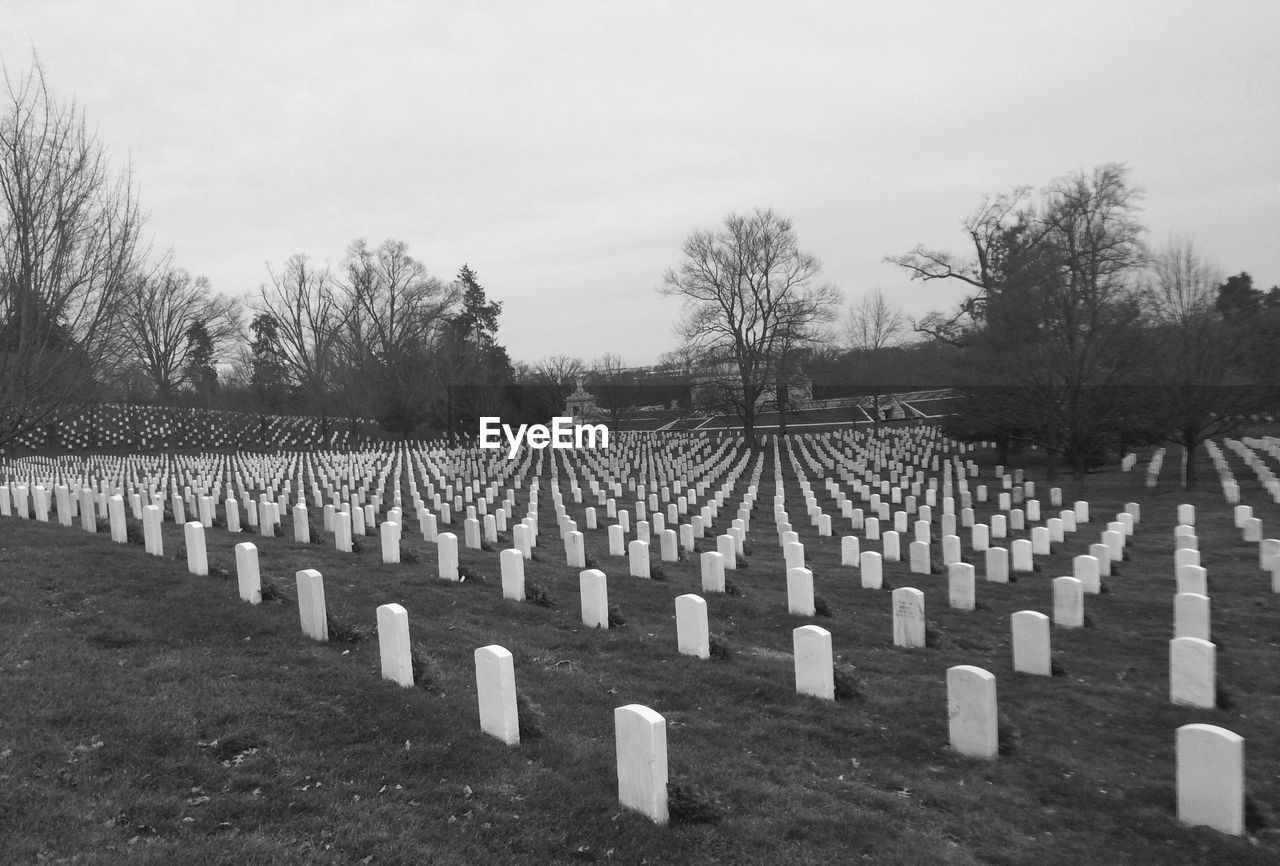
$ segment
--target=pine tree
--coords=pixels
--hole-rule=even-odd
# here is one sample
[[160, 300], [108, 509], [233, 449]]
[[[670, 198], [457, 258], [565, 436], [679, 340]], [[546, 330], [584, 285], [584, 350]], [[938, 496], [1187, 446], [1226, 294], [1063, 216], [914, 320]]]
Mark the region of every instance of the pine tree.
[[478, 350], [490, 350], [494, 347], [498, 325], [497, 319], [502, 309], [502, 302], [488, 300], [484, 289], [478, 281], [476, 273], [465, 263], [459, 273], [457, 281], [463, 290], [462, 309], [452, 320], [455, 333], [467, 340]]
[[259, 313], [251, 322], [250, 329], [253, 334], [251, 345], [251, 387], [255, 396], [263, 407], [271, 411], [277, 410], [285, 398], [286, 382], [285, 368], [279, 345], [279, 324], [270, 313]]

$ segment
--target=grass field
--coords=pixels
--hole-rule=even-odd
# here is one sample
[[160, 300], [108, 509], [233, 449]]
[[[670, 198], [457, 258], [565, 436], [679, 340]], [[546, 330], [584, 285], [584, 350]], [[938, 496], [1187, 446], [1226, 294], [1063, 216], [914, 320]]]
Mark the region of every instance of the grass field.
[[[209, 530], [210, 577], [193, 578], [180, 558], [181, 528], [166, 523], [164, 559], [75, 528], [0, 518], [0, 860], [7, 862], [598, 863], [1274, 863], [1280, 861], [1280, 602], [1257, 564], [1257, 546], [1242, 542], [1205, 461], [1201, 493], [1178, 490], [1171, 460], [1157, 489], [1144, 488], [1142, 472], [1091, 474], [1082, 495], [1092, 504], [1092, 520], [1014, 584], [978, 582], [978, 611], [949, 610], [945, 575], [909, 575], [906, 562], [885, 564], [886, 587], [916, 586], [925, 592], [931, 645], [911, 651], [893, 647], [889, 593], [860, 589], [857, 570], [839, 566], [840, 539], [797, 526], [829, 615], [806, 620], [787, 614], [784, 564], [768, 512], [775, 486], [771, 459], [764, 470], [745, 569], [729, 573], [736, 594], [706, 596], [712, 629], [731, 656], [701, 661], [676, 654], [673, 597], [701, 590], [697, 560], [663, 565], [664, 580], [629, 579], [624, 559], [608, 557], [605, 531], [587, 532], [587, 553], [609, 576], [609, 597], [624, 625], [601, 632], [580, 626], [577, 570], [565, 567], [546, 487], [541, 494], [542, 545], [526, 576], [546, 590], [554, 607], [502, 600], [497, 551], [461, 551], [470, 579], [455, 584], [435, 578], [435, 551], [407, 524], [402, 549], [419, 557], [417, 564], [383, 565], [373, 536], [359, 553]], [[1052, 610], [1051, 584], [1129, 500], [1142, 504], [1142, 520], [1105, 594], [1086, 597], [1087, 628], [1053, 631], [1054, 678], [1013, 674], [1008, 616], [1019, 609]], [[1168, 702], [1168, 646], [1173, 620], [1173, 531], [1180, 502], [1192, 502], [1212, 599], [1221, 707], [1207, 711]], [[1190, 721], [1221, 725], [1244, 737], [1250, 823], [1243, 839], [1180, 825], [1174, 811], [1174, 731]], [[671, 826], [659, 827], [617, 804], [612, 710], [633, 702], [664, 714], [676, 797]], [[992, 763], [960, 758], [947, 748], [945, 670], [956, 663], [984, 666], [998, 677], [1003, 755]], [[511, 748], [479, 732], [472, 652], [494, 642], [513, 652], [518, 686], [542, 734]], [[834, 703], [795, 695], [790, 632], [810, 621], [827, 629], [854, 693]], [[403, 689], [380, 679], [374, 608], [391, 600], [405, 605], [428, 687]], [[322, 571], [330, 614], [353, 641], [312, 642], [300, 632], [292, 575], [304, 567]], [[233, 546], [248, 539], [258, 544], [263, 576], [286, 597], [254, 607], [238, 599]], [[1275, 537], [1280, 511], [1234, 457], [1243, 497]], [[804, 513], [790, 466], [784, 485], [793, 523]], [[987, 465], [980, 483], [996, 483]]]

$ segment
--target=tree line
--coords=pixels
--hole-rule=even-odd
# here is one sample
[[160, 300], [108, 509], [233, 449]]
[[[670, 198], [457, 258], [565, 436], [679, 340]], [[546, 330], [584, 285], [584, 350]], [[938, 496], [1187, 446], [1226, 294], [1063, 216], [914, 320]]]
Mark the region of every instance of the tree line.
[[142, 240], [143, 219], [132, 172], [114, 167], [77, 106], [53, 96], [38, 60], [24, 77], [5, 77], [7, 97], [0, 120], [0, 444], [54, 424], [93, 401], [112, 401], [316, 416], [355, 427], [359, 419], [375, 419], [389, 435], [471, 434], [480, 415], [503, 415], [518, 423], [543, 420], [560, 411], [583, 365], [577, 360], [554, 356], [532, 364], [513, 362], [497, 338], [502, 302], [490, 299], [475, 270], [464, 263], [454, 280], [440, 280], [398, 240], [352, 242], [336, 268], [296, 254], [268, 270], [269, 280], [255, 293], [239, 297], [218, 293], [205, 277], [193, 276], [167, 253], [156, 254]]
[[144, 245], [136, 186], [128, 168], [116, 171], [76, 105], [54, 99], [38, 63], [21, 79], [6, 78], [7, 100], [0, 121], [0, 445], [98, 400], [313, 415], [335, 425], [373, 418], [390, 436], [474, 435], [480, 415], [499, 415], [516, 423], [541, 422], [562, 411], [575, 386], [584, 384], [613, 424], [624, 422], [639, 404], [736, 415], [749, 447], [758, 449], [757, 420], [773, 412], [783, 433], [803, 385], [814, 397], [865, 396], [875, 420], [885, 393], [948, 387], [965, 395], [952, 432], [1013, 448], [1031, 443], [1078, 478], [1102, 458], [1138, 444], [1162, 441], [1193, 450], [1208, 438], [1232, 433], [1252, 413], [1276, 409], [1280, 393], [1280, 288], [1260, 289], [1246, 272], [1225, 277], [1186, 238], [1152, 249], [1139, 216], [1140, 195], [1123, 165], [1110, 164], [988, 197], [963, 222], [968, 249], [959, 254], [922, 245], [891, 259], [909, 280], [955, 284], [965, 292], [954, 308], [911, 319], [879, 288], [846, 308], [839, 289], [821, 279], [821, 260], [802, 248], [791, 220], [768, 208], [727, 216], [719, 228], [691, 232], [658, 285], [659, 294], [681, 300], [676, 346], [653, 368], [637, 372], [613, 354], [591, 362], [561, 354], [527, 364], [512, 360], [498, 338], [502, 302], [492, 298], [469, 263], [448, 281], [431, 274], [401, 240], [353, 241], [333, 267], [296, 254], [267, 269], [268, 280], [254, 294], [231, 298]]
[[[1024, 186], [986, 199], [963, 223], [971, 249], [960, 255], [922, 245], [890, 259], [912, 280], [953, 282], [966, 290], [957, 307], [911, 320], [878, 289], [865, 294], [840, 317], [840, 293], [820, 280], [820, 261], [801, 249], [790, 221], [768, 209], [728, 217], [720, 230], [693, 232], [682, 247], [680, 265], [668, 271], [659, 292], [684, 302], [675, 330], [692, 368], [711, 372], [705, 404], [738, 415], [750, 446], [760, 446], [753, 428], [760, 412], [777, 411], [782, 432], [797, 372], [803, 369], [817, 396], [869, 396], [874, 419], [883, 394], [931, 388], [954, 388], [964, 396], [949, 432], [973, 440], [995, 440], [1003, 451], [1029, 444], [1043, 449], [1051, 475], [1066, 467], [1077, 480], [1108, 456], [1141, 444], [1172, 443], [1191, 453], [1208, 438], [1234, 433], [1253, 413], [1280, 410], [1280, 286], [1262, 291], [1245, 271], [1227, 278], [1184, 237], [1153, 250], [1139, 218], [1140, 195], [1122, 164], [1107, 164], [1056, 179], [1039, 191]], [[1193, 483], [1194, 461], [1188, 461], [1186, 483]]]
[[1077, 480], [1107, 455], [1138, 444], [1166, 442], [1192, 451], [1208, 438], [1231, 433], [1253, 413], [1276, 410], [1280, 394], [1280, 288], [1260, 291], [1246, 272], [1226, 278], [1185, 238], [1174, 238], [1155, 250], [1148, 245], [1139, 215], [1140, 196], [1123, 164], [1106, 164], [1057, 179], [1038, 192], [1024, 186], [985, 200], [963, 223], [971, 247], [964, 257], [922, 246], [892, 259], [917, 281], [944, 280], [964, 286], [966, 295], [953, 311], [932, 313], [915, 324], [919, 334], [956, 351], [955, 382], [966, 395], [960, 431], [1009, 445], [1026, 442], [1044, 449], [1051, 470], [1067, 466]]

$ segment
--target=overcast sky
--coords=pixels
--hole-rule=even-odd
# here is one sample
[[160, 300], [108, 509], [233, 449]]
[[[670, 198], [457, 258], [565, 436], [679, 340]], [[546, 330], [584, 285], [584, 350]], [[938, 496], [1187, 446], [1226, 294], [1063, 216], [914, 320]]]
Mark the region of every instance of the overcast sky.
[[57, 94], [75, 98], [115, 158], [132, 161], [153, 244], [224, 294], [252, 294], [294, 252], [337, 267], [352, 239], [402, 239], [434, 275], [450, 280], [468, 262], [492, 298], [504, 302], [499, 338], [517, 361], [564, 353], [591, 359], [615, 351], [629, 364], [652, 363], [669, 348], [680, 303], [654, 291], [691, 230], [716, 227], [728, 213], [769, 206], [792, 219], [803, 249], [816, 254], [848, 302], [879, 286], [912, 315], [950, 307], [961, 297], [960, 287], [912, 283], [883, 259], [921, 244], [964, 252], [961, 221], [986, 195], [1114, 161], [1129, 164], [1154, 245], [1184, 233], [1227, 274], [1248, 270], [1262, 288], [1280, 280], [1280, 2], [901, 3], [660, 2], [78, 2], [6, 0], [0, 11], [0, 53], [11, 77], [25, 73], [35, 49]]

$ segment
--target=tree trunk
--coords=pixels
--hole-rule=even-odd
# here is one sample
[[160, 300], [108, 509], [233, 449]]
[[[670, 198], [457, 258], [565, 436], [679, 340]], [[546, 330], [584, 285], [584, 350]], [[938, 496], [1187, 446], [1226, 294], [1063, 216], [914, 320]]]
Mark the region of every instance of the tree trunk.
[[1183, 489], [1189, 491], [1195, 489], [1198, 480], [1195, 468], [1195, 451], [1197, 444], [1194, 434], [1184, 433], [1182, 445], [1185, 462], [1185, 470], [1183, 478]]
[[1086, 456], [1078, 451], [1072, 458], [1073, 482], [1076, 496], [1079, 498], [1083, 491], [1086, 472]]
[[754, 411], [744, 411], [741, 417], [743, 424], [743, 434], [748, 448], [753, 455], [762, 450], [759, 444], [756, 440], [755, 431], [755, 415]]

